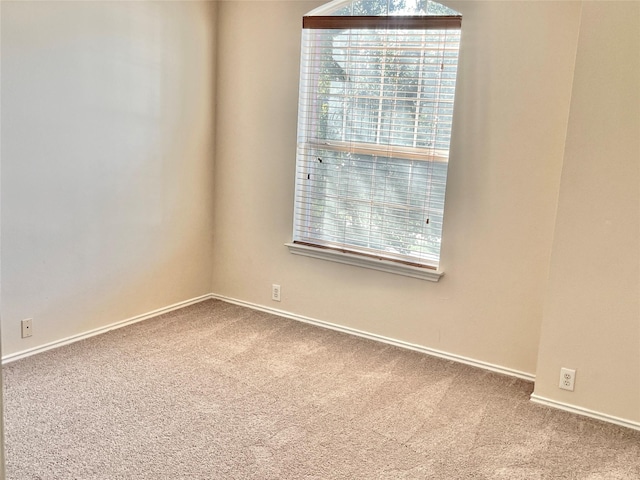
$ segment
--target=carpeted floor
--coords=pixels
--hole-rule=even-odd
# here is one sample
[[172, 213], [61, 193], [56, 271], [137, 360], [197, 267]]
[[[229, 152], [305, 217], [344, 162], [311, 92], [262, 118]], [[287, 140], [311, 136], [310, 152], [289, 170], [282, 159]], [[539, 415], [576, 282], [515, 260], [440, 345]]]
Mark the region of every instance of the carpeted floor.
[[527, 382], [216, 301], [208, 301], [175, 312], [4, 366], [7, 480], [40, 479], [434, 479], [640, 479], [640, 433], [532, 404], [528, 399], [533, 385]]

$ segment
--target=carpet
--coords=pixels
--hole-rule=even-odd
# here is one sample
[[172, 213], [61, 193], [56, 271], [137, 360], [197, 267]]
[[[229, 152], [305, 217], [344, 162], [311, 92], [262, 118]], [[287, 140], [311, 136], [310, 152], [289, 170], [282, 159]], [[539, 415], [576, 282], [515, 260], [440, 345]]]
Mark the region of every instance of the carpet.
[[640, 433], [531, 403], [532, 383], [219, 301], [210, 300], [4, 366], [7, 479], [11, 480], [58, 479], [387, 479], [640, 479]]

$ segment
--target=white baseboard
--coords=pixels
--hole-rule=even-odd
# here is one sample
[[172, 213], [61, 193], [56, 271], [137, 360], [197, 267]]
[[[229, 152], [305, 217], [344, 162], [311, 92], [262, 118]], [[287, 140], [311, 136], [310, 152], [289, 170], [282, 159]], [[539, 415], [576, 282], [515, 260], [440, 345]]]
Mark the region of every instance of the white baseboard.
[[535, 375], [501, 366], [449, 353], [391, 338], [351, 328], [281, 310], [276, 309], [216, 294], [211, 294], [211, 298], [269, 313], [279, 316], [329, 329], [384, 343], [410, 350], [468, 365], [529, 381], [535, 381]]
[[213, 298], [210, 293], [202, 296], [197, 297], [187, 300], [143, 314], [139, 315], [101, 327], [79, 334], [68, 337], [52, 342], [8, 355], [2, 357], [2, 364], [5, 364], [40, 353], [92, 337], [100, 334], [155, 317], [191, 305]]
[[[216, 294], [207, 294], [139, 315], [98, 328], [26, 350], [7, 355], [2, 357], [2, 364], [6, 364], [11, 362], [66, 345], [139, 322], [210, 299], [215, 299], [294, 320], [368, 339], [467, 365], [533, 382], [536, 375], [493, 364], [391, 338], [312, 318]], [[530, 398], [532, 402], [636, 430], [640, 431], [640, 423], [542, 397], [533, 393]]]
[[632, 429], [640, 431], [640, 423], [633, 421], [598, 412], [581, 407], [553, 400], [537, 395], [534, 393], [530, 396], [531, 402], [547, 406], [580, 415]]
[[[216, 294], [211, 294], [211, 298], [269, 313], [279, 316], [303, 322], [376, 341], [392, 345], [479, 368], [529, 381], [535, 381], [535, 375], [486, 362], [476, 360], [399, 340], [394, 339], [323, 321], [285, 311], [272, 308]], [[640, 423], [579, 407], [555, 401], [533, 394], [529, 397], [532, 402], [573, 413], [636, 430], [640, 430]]]

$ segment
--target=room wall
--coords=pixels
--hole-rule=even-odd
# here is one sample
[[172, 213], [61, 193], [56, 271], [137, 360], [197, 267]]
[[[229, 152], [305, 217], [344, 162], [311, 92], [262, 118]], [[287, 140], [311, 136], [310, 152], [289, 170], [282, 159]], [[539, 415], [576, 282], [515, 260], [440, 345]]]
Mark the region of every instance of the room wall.
[[[215, 42], [215, 4], [203, 2], [2, 2], [1, 28], [2, 86], [1, 106], [2, 146], [1, 223], [2, 330], [3, 352], [6, 356], [211, 292], [214, 88]], [[20, 339], [20, 319], [33, 318], [33, 338]]]
[[[2, 354], [10, 354], [90, 330], [209, 292], [382, 335], [537, 376], [536, 396], [633, 421], [640, 421], [640, 229], [638, 4], [627, 2], [540, 2], [447, 1], [465, 16], [442, 253], [445, 276], [438, 284], [290, 254], [283, 244], [291, 239], [301, 15], [324, 2], [256, 1], [203, 2], [1, 2], [1, 207]], [[557, 389], [560, 365], [579, 369], [575, 393]], [[20, 319], [34, 317], [34, 337], [20, 340]], [[270, 284], [282, 284], [282, 303], [270, 301]]]
[[[543, 319], [535, 394], [561, 404], [577, 406], [635, 422], [640, 426], [640, 82], [640, 4], [636, 2], [584, 2], [566, 147], [562, 176], [549, 281]], [[558, 389], [560, 367], [577, 368], [575, 391], [569, 392]]]
[[[213, 293], [227, 297], [325, 321], [531, 374], [536, 370], [540, 323], [551, 249], [577, 41], [580, 5], [575, 2], [509, 2], [475, 1], [445, 2], [463, 14], [463, 31], [455, 125], [452, 143], [441, 264], [446, 276], [436, 283], [290, 254], [284, 244], [291, 241], [301, 16], [323, 2], [257, 1], [226, 1], [219, 4], [217, 103]], [[271, 302], [270, 293], [273, 282], [282, 286], [282, 302]]]
[[[4, 453], [5, 449], [4, 442], [4, 414], [0, 418], [0, 480], [5, 480], [5, 462]], [[2, 280], [0, 274], [0, 322], [1, 324], [2, 286]], [[0, 153], [2, 151], [2, 120], [0, 114]], [[2, 63], [0, 60], [0, 96], [1, 98], [2, 84]], [[2, 356], [2, 329], [0, 325], [0, 359]], [[1, 33], [2, 11], [1, 4], [0, 6], [0, 52], [1, 50]], [[3, 405], [3, 395], [0, 395], [0, 411], [4, 412]], [[3, 379], [0, 375], [0, 391], [3, 391]], [[1, 235], [2, 225], [0, 220], [0, 253], [2, 249], [1, 244]], [[0, 189], [1, 187], [1, 160], [2, 158], [0, 154]], [[1, 270], [1, 254], [0, 256], [0, 272]], [[1, 194], [0, 196], [0, 211], [1, 209]]]

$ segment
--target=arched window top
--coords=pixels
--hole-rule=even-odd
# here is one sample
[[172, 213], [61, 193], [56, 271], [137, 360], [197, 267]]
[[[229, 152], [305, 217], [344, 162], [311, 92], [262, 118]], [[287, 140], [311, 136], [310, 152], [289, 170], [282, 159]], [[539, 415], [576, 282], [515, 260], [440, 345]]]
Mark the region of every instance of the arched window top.
[[460, 13], [439, 3], [429, 0], [334, 0], [310, 12], [305, 16], [460, 16]]

